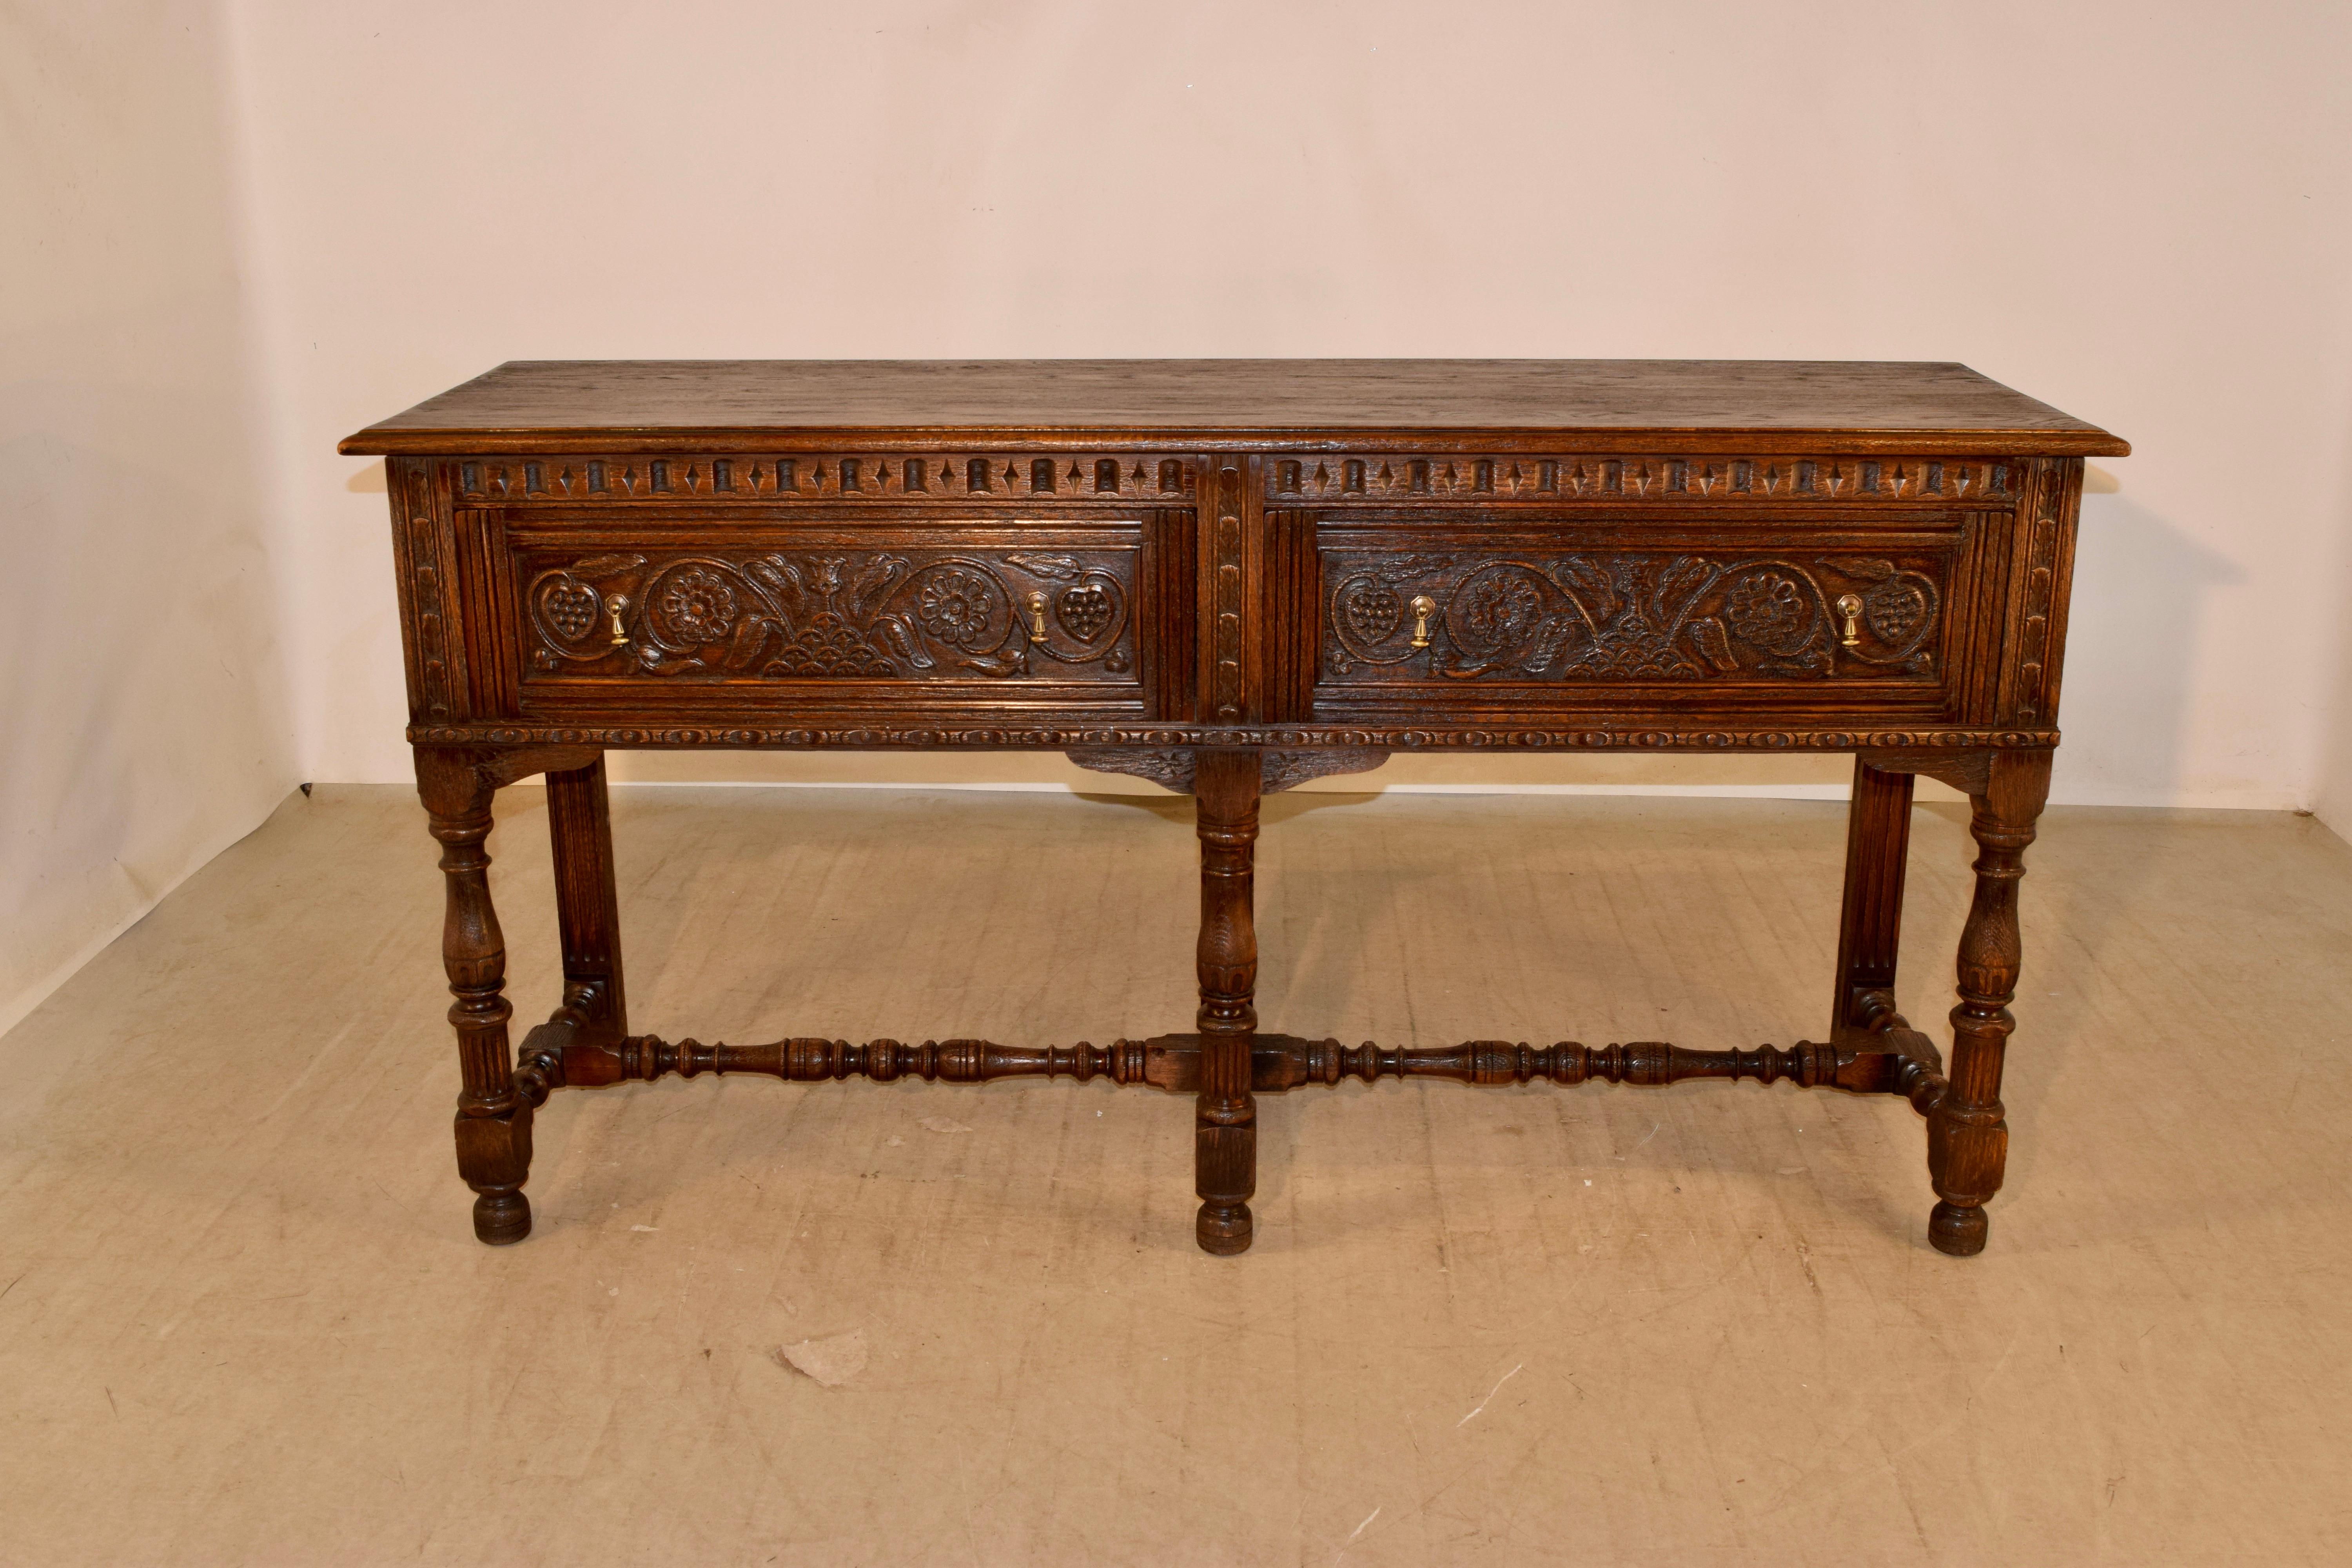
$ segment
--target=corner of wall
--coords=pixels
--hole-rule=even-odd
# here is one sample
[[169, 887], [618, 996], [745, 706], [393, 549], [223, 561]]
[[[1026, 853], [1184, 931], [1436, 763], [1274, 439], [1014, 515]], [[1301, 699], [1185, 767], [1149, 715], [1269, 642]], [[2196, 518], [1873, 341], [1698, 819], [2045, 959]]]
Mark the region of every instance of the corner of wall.
[[223, 7], [205, 3], [121, 10], [36, 0], [0, 11], [0, 91], [23, 133], [0, 164], [0, 268], [20, 286], [0, 296], [0, 434], [12, 479], [0, 495], [0, 532], [12, 569], [0, 582], [0, 719], [11, 739], [0, 768], [0, 831], [13, 849], [0, 889], [0, 1028], [12, 1024], [197, 868], [265, 820], [297, 782], [269, 475], [232, 117]]
[[2323, 728], [2317, 767], [2317, 777], [2311, 802], [2312, 812], [2341, 838], [2352, 843], [2352, 516], [2347, 516], [2344, 527], [2345, 542], [2338, 571], [2336, 643], [2334, 678], [2322, 719]]

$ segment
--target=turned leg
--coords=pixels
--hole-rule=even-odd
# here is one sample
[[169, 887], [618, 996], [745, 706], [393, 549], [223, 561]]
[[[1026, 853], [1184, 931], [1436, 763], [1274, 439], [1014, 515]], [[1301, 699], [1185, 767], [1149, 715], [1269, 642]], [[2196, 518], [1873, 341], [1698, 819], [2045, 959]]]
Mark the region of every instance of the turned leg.
[[458, 1041], [462, 1079], [455, 1131], [459, 1172], [478, 1195], [474, 1207], [475, 1234], [486, 1244], [520, 1242], [530, 1231], [530, 1207], [522, 1193], [531, 1153], [532, 1106], [515, 1091], [507, 1027], [512, 1006], [502, 995], [505, 962], [502, 933], [490, 899], [484, 842], [492, 826], [493, 784], [472, 753], [463, 748], [415, 747], [419, 791], [430, 818], [430, 831], [441, 844], [446, 899], [443, 943], [445, 967], [455, 1000], [449, 1013]]
[[563, 1005], [586, 1036], [621, 1037], [627, 1027], [605, 766], [601, 755], [586, 766], [545, 774], [564, 978]]
[[2035, 837], [2035, 825], [2046, 799], [2051, 764], [2049, 752], [2006, 752], [1992, 759], [1985, 792], [1972, 796], [1971, 833], [1979, 846], [1972, 906], [1962, 934], [1958, 961], [1958, 1004], [1950, 1015], [1955, 1033], [1948, 1090], [1928, 1115], [1928, 1163], [1938, 1199], [1931, 1216], [1929, 1237], [1936, 1248], [1956, 1257], [1981, 1252], [1989, 1231], [1983, 1205], [2001, 1185], [2007, 1149], [2007, 1131], [2000, 1092], [2006, 1040], [2015, 1026], [2008, 1008], [2018, 981], [2021, 950], [2017, 902], [2024, 850]]
[[1881, 771], [1857, 756], [1851, 801], [1834, 1002], [1829, 1039], [1838, 1045], [1860, 1044], [1876, 1020], [1895, 1012], [1894, 996], [1914, 780], [1910, 773]]
[[1255, 1107], [1251, 1092], [1256, 959], [1253, 903], [1253, 854], [1257, 834], [1261, 762], [1257, 751], [1202, 749], [1198, 752], [1194, 788], [1202, 858], [1202, 918], [1197, 953], [1201, 1002], [1198, 1016], [1201, 1058], [1196, 1123], [1197, 1237], [1202, 1249], [1223, 1257], [1244, 1252], [1252, 1241], [1255, 1154]]

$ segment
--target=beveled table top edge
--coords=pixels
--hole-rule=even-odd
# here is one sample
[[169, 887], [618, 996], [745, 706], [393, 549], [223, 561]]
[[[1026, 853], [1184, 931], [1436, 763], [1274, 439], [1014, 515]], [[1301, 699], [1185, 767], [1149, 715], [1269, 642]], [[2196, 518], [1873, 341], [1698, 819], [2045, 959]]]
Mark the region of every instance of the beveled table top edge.
[[1130, 361], [511, 361], [343, 439], [346, 455], [467, 455], [1016, 448], [1057, 452], [1117, 447], [1198, 452], [1538, 453], [1668, 450], [1697, 454], [1910, 453], [1929, 456], [2124, 456], [2130, 448], [2119, 437], [1952, 362], [1361, 360], [1141, 360]]

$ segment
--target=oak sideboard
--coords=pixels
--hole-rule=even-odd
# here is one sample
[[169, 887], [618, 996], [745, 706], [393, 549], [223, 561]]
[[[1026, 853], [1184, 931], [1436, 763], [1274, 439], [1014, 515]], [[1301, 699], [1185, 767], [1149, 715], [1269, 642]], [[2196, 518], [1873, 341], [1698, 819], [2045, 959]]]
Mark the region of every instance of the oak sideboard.
[[[1746, 1079], [1899, 1097], [1924, 1118], [1936, 1247], [1979, 1252], [2007, 1154], [2000, 1083], [2021, 956], [2017, 889], [2050, 778], [2084, 458], [2128, 452], [2124, 441], [1956, 364], [1836, 362], [1118, 361], [511, 363], [345, 439], [342, 452], [385, 456], [415, 773], [446, 882], [443, 946], [462, 1076], [455, 1139], [481, 1241], [524, 1238], [533, 1114], [552, 1091], [708, 1072], [973, 1082], [1012, 1076], [1104, 1077], [1193, 1096], [1199, 1246], [1230, 1255], [1251, 1244], [1257, 1094], [1395, 1075], [1490, 1085]], [[1855, 757], [1838, 947], [1823, 1038], [1748, 1048], [1487, 1041], [1346, 1045], [1258, 1030], [1252, 871], [1260, 796], [1316, 776], [1370, 771], [1395, 752], [1850, 752]], [[604, 756], [612, 748], [1055, 750], [1087, 768], [1139, 774], [1194, 797], [1202, 856], [1194, 1029], [1100, 1046], [806, 1038], [710, 1046], [633, 1032], [626, 1005]], [[1895, 984], [1913, 779], [1923, 773], [1971, 798], [1975, 890], [1959, 948], [1949, 1056], [1896, 1009]], [[499, 786], [546, 775], [565, 988], [556, 1013], [514, 1045], [484, 847]]]

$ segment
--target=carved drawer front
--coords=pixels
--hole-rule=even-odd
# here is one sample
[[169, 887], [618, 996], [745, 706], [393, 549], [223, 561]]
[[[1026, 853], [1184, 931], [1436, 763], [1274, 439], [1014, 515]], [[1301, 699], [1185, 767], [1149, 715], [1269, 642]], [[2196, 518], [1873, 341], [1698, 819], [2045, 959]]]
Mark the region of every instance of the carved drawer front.
[[649, 531], [629, 540], [520, 531], [507, 538], [520, 710], [548, 714], [689, 705], [770, 711], [813, 706], [1041, 704], [1140, 711], [1138, 584], [1143, 550], [1140, 529], [1105, 527], [1044, 531], [947, 526], [895, 530], [886, 541], [870, 530], [736, 527]]
[[1952, 609], [1974, 592], [1974, 528], [1949, 525], [1871, 531], [1632, 533], [1584, 546], [1572, 532], [1423, 531], [1324, 529], [1319, 539], [1319, 657], [1313, 699], [1318, 716], [1433, 701], [1468, 708], [1594, 709], [1663, 696], [1681, 709], [1851, 708], [1957, 716], [1953, 668], [1974, 658], [1966, 617]]

